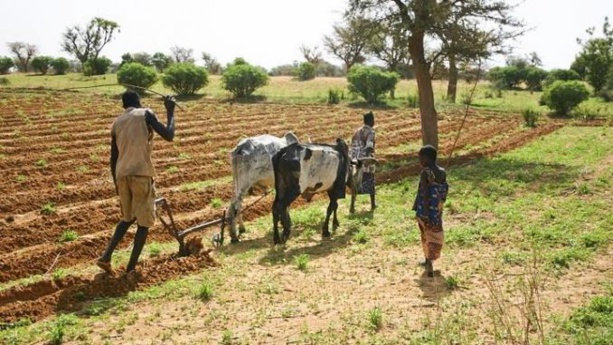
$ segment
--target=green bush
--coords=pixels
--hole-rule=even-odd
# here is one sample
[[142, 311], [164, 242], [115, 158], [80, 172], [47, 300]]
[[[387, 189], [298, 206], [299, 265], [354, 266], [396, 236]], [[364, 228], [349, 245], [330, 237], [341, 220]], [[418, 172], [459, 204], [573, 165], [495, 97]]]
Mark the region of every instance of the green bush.
[[62, 75], [66, 73], [70, 67], [70, 64], [68, 60], [62, 57], [60, 57], [52, 60], [51, 65], [56, 75]]
[[109, 69], [112, 64], [111, 60], [105, 57], [100, 57], [95, 59], [91, 59], [84, 63], [83, 67], [83, 71], [84, 75], [88, 76], [97, 75], [103, 75], [107, 73]]
[[527, 69], [526, 74], [525, 80], [527, 88], [532, 91], [541, 91], [543, 86], [543, 81], [547, 78], [548, 74], [545, 70], [535, 67], [531, 67]]
[[534, 128], [537, 124], [537, 122], [541, 114], [539, 111], [532, 109], [523, 109], [522, 112], [522, 117], [524, 118], [525, 124], [526, 126]]
[[254, 91], [268, 83], [269, 77], [266, 72], [262, 68], [250, 65], [242, 60], [237, 59], [234, 64], [229, 65], [223, 73], [222, 77], [222, 81], [224, 89], [232, 93], [235, 98], [242, 98], [250, 96]]
[[[157, 73], [153, 67], [146, 67], [139, 63], [127, 63], [120, 68], [117, 74], [118, 83], [123, 84], [129, 84], [142, 87], [144, 88], [148, 88], [155, 84], [158, 79]], [[134, 91], [141, 93], [144, 91], [140, 89], [134, 89]], [[129, 87], [125, 87], [129, 89]]]
[[198, 67], [191, 63], [178, 63], [169, 67], [166, 71], [162, 79], [163, 85], [168, 88], [169, 88], [179, 95], [192, 95], [208, 84], [208, 71], [204, 68]]
[[0, 74], [7, 74], [11, 68], [15, 65], [13, 59], [9, 57], [4, 57], [0, 56]]
[[558, 115], [563, 116], [567, 116], [573, 108], [589, 98], [589, 91], [583, 83], [579, 81], [556, 81], [549, 87], [545, 91], [542, 96], [542, 103], [550, 108]]
[[296, 76], [298, 80], [303, 81], [311, 80], [315, 78], [316, 76], [316, 69], [315, 65], [309, 62], [304, 62], [300, 64], [296, 70]]
[[390, 92], [394, 90], [399, 79], [399, 75], [393, 72], [385, 72], [378, 68], [373, 66], [356, 65], [352, 67], [348, 73], [347, 77], [349, 84], [349, 90], [354, 93], [358, 94], [365, 99], [368, 103], [373, 104], [377, 103], [384, 97], [385, 93]]
[[525, 71], [514, 66], [507, 66], [505, 67], [497, 67], [493, 68], [489, 71], [487, 76], [489, 81], [498, 89], [511, 89], [519, 87], [522, 81], [526, 78]]
[[338, 89], [336, 89], [330, 88], [328, 92], [328, 104], [339, 104], [342, 96], [342, 91]]
[[37, 56], [32, 59], [31, 63], [33, 70], [38, 72], [43, 75], [47, 74], [53, 60], [54, 59], [48, 56]]
[[570, 69], [554, 69], [549, 72], [547, 76], [543, 83], [545, 87], [550, 86], [554, 82], [558, 80], [565, 81], [580, 80], [581, 78], [579, 74], [575, 71]]
[[602, 109], [598, 107], [595, 107], [584, 104], [581, 104], [575, 108], [572, 113], [573, 117], [586, 121], [594, 120], [600, 116]]

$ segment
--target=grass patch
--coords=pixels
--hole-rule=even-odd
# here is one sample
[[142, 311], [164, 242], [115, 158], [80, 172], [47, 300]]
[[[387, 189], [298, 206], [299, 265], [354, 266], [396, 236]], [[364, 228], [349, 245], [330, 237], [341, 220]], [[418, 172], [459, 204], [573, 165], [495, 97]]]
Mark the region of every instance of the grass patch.
[[299, 255], [294, 257], [294, 259], [297, 269], [304, 272], [305, 271], [307, 270], [310, 257], [308, 254], [301, 254]]
[[212, 299], [213, 295], [213, 287], [210, 282], [206, 281], [200, 285], [200, 286], [198, 290], [197, 297], [199, 299], [202, 301], [208, 301]]
[[40, 213], [44, 215], [51, 215], [56, 213], [56, 209], [54, 204], [50, 202], [48, 202], [41, 207], [41, 209]]
[[382, 328], [383, 324], [383, 316], [380, 308], [378, 307], [374, 307], [368, 311], [368, 317], [369, 327], [374, 331], [378, 331]]
[[180, 171], [178, 167], [176, 166], [170, 166], [165, 170], [169, 173], [174, 174], [179, 172]]
[[60, 235], [59, 242], [65, 243], [66, 242], [71, 242], [77, 239], [78, 237], [78, 233], [75, 231], [69, 229], [67, 230], [66, 230]]
[[223, 205], [223, 201], [219, 198], [213, 198], [210, 203], [210, 206], [213, 208], [218, 209], [222, 207]]
[[16, 177], [16, 181], [20, 183], [27, 181], [27, 176], [23, 175], [22, 176], [21, 174]]
[[47, 160], [43, 159], [40, 159], [35, 162], [35, 166], [41, 168], [45, 168], [49, 165], [48, 164]]

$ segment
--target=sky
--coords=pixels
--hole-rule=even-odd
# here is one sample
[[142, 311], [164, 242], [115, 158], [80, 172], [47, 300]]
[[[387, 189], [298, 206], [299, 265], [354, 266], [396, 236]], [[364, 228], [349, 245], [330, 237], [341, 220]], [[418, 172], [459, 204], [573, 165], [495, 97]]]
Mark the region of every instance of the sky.
[[[156, 0], [108, 0], [100, 1], [78, 0], [28, 0], [25, 4], [15, 1], [6, 1], [0, 9], [0, 56], [10, 55], [5, 42], [21, 41], [37, 45], [40, 55], [71, 57], [60, 49], [61, 34], [67, 26], [84, 24], [94, 17], [101, 17], [118, 22], [122, 30], [101, 54], [119, 62], [123, 53], [145, 51], [151, 53], [159, 51], [169, 53], [170, 47], [176, 45], [194, 49], [195, 57], [199, 59], [203, 50], [226, 64], [239, 55], [251, 63], [269, 68], [302, 60], [299, 50], [300, 45], [321, 46], [323, 36], [330, 33], [332, 25], [340, 21], [348, 0], [312, 0], [306, 1], [284, 0], [191, 0], [160, 1]], [[613, 0], [526, 0], [515, 9], [516, 17], [524, 20], [530, 30], [522, 37], [512, 43], [515, 55], [527, 54], [534, 51], [541, 57], [545, 68], [568, 68], [580, 48], [576, 42], [576, 37], [585, 37], [585, 30], [592, 26], [601, 27], [605, 16], [613, 17]], [[496, 65], [504, 62], [504, 57], [496, 57], [489, 65]], [[330, 61], [340, 64], [339, 60], [325, 54]]]

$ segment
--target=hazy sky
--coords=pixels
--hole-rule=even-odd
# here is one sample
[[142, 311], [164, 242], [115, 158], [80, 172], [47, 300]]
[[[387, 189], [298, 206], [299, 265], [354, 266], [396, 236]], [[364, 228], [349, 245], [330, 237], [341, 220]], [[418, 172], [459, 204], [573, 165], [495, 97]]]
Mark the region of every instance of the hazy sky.
[[[120, 62], [120, 56], [126, 52], [168, 52], [171, 46], [176, 45], [193, 48], [197, 59], [204, 50], [224, 63], [240, 55], [251, 62], [268, 68], [301, 59], [298, 48], [301, 44], [320, 45], [322, 36], [330, 32], [332, 24], [340, 20], [348, 0], [316, 0], [304, 1], [282, 0], [202, 0], [198, 1], [118, 0], [90, 1], [78, 0], [29, 0], [23, 3], [16, 1], [4, 1], [0, 10], [0, 55], [9, 55], [5, 42], [22, 41], [36, 44], [41, 54], [56, 56], [66, 54], [61, 51], [59, 41], [65, 26], [85, 23], [95, 15], [116, 21], [121, 25], [121, 33], [104, 50], [102, 54]], [[527, 0], [516, 10], [516, 16], [523, 19], [533, 29], [513, 44], [518, 55], [536, 51], [541, 57], [546, 68], [567, 68], [580, 48], [574, 39], [584, 35], [586, 27], [595, 26], [600, 28], [606, 15], [613, 16], [613, 0]]]

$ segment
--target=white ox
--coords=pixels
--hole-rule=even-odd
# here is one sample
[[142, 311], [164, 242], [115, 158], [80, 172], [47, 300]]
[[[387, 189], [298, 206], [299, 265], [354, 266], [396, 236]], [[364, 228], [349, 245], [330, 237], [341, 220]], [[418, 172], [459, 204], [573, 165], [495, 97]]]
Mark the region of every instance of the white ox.
[[[242, 234], [245, 230], [241, 212], [243, 198], [256, 187], [266, 189], [274, 186], [274, 171], [272, 161], [272, 157], [283, 148], [291, 144], [300, 142], [293, 132], [288, 132], [281, 138], [270, 135], [262, 135], [248, 138], [241, 140], [231, 153], [232, 172], [235, 192], [234, 196], [230, 203], [228, 210], [228, 219], [230, 226], [231, 243], [239, 242], [236, 226], [239, 222], [239, 229]], [[221, 241], [223, 241], [223, 230], [222, 228]]]

